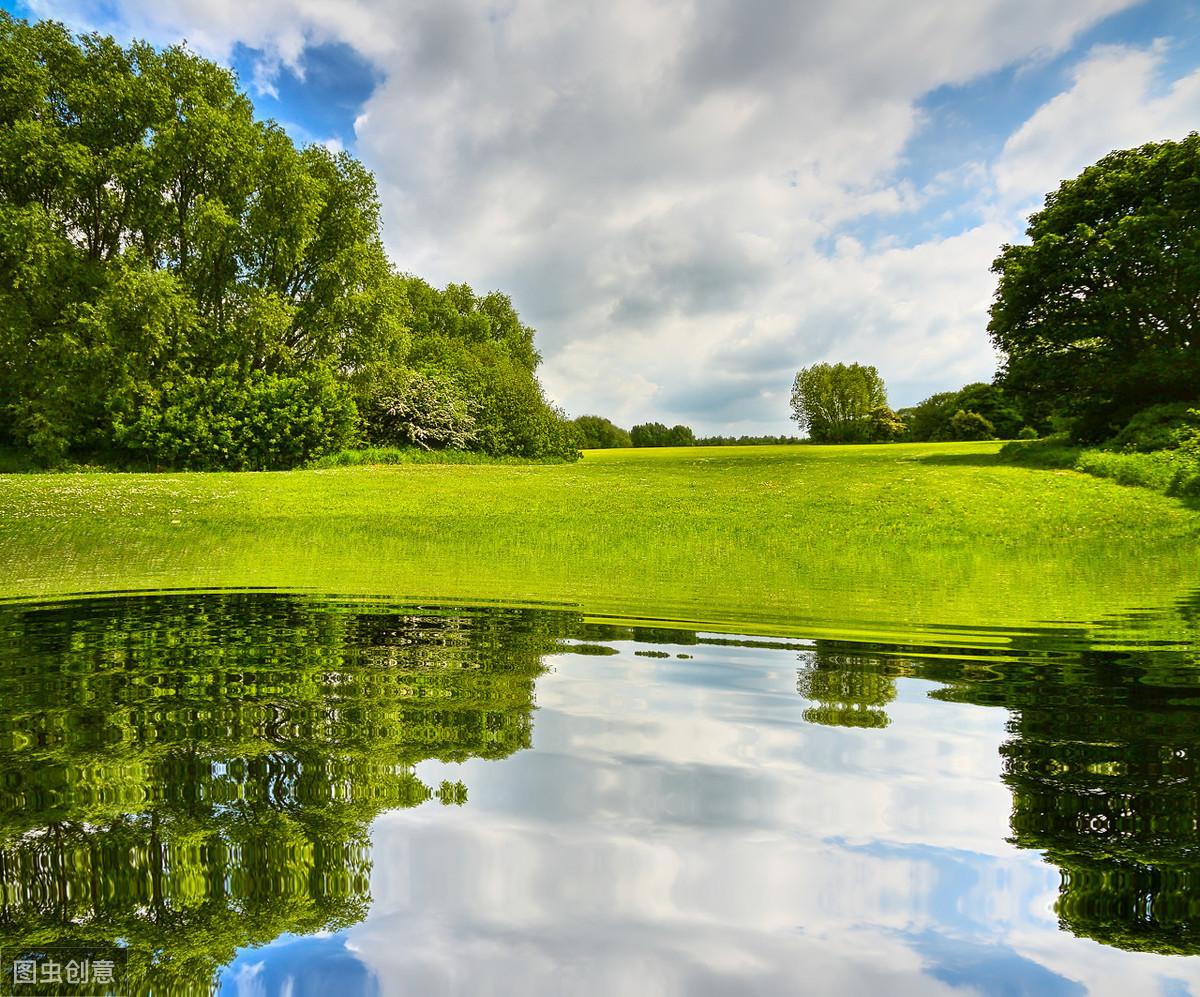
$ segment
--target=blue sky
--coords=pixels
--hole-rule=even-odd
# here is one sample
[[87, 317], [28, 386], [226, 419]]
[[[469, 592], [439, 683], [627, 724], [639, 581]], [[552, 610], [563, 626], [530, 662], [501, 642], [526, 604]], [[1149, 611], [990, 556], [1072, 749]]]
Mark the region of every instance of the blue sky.
[[441, 284], [453, 280], [506, 291], [539, 334], [545, 385], [572, 414], [596, 411], [620, 421], [686, 421], [705, 432], [787, 432], [787, 391], [797, 368], [819, 360], [875, 363], [896, 406], [991, 375], [997, 362], [986, 336], [991, 261], [1004, 242], [1021, 238], [1026, 216], [1049, 190], [1110, 149], [1181, 136], [1200, 124], [1200, 3], [1115, 0], [985, 0], [897, 5], [879, 0], [817, 0], [801, 5], [763, 0], [619, 0], [593, 8], [536, 0], [378, 0], [87, 2], [80, 0], [0, 0], [10, 11], [165, 44], [179, 40], [236, 69], [261, 114], [279, 120], [296, 139], [348, 148], [376, 172], [388, 247], [397, 266]]

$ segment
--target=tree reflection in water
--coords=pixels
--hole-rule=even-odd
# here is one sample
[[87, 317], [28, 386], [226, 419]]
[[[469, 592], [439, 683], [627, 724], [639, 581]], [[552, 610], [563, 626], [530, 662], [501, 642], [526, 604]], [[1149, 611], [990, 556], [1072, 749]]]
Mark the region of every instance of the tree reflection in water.
[[[1015, 661], [1013, 647], [991, 659], [984, 651], [956, 658], [952, 648], [924, 649], [818, 640], [814, 650], [802, 652], [796, 690], [814, 704], [804, 714], [810, 722], [852, 727], [884, 727], [889, 723], [885, 708], [896, 696], [896, 680], [909, 676], [943, 684], [929, 695], [946, 701], [1003, 707], [1009, 711], [1006, 740], [1001, 748], [1002, 779], [1012, 792], [1011, 843], [1040, 851], [1062, 872], [1056, 910], [1062, 929], [1120, 948], [1178, 954], [1200, 954], [1200, 783], [1197, 779], [1197, 758], [1200, 753], [1200, 652], [1178, 646], [1134, 652], [1056, 650], [1054, 641], [1023, 638]], [[1193, 625], [1194, 609], [1183, 607]]]
[[6, 950], [36, 946], [126, 943], [134, 990], [208, 992], [214, 974], [242, 946], [266, 942], [285, 932], [303, 933], [346, 926], [364, 918], [370, 903], [369, 823], [383, 810], [426, 802], [461, 803], [468, 792], [460, 783], [428, 788], [412, 772], [421, 759], [501, 758], [530, 744], [535, 679], [572, 615], [506, 610], [470, 613], [412, 609], [401, 611], [275, 595], [245, 594], [104, 599], [0, 610], [0, 700], [6, 705], [0, 732], [0, 922]]

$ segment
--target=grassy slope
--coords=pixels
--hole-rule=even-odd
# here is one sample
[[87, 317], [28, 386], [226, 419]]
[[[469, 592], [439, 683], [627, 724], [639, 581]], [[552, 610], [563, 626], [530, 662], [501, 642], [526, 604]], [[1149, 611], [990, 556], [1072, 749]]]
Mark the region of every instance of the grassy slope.
[[900, 633], [928, 624], [1022, 626], [1041, 620], [1094, 620], [1108, 612], [1166, 604], [1200, 584], [1200, 515], [1165, 497], [1068, 472], [1005, 466], [994, 458], [999, 444], [900, 444], [886, 447], [759, 447], [590, 452], [579, 465], [358, 467], [259, 474], [125, 474], [0, 476], [0, 596], [161, 587], [267, 586], [433, 599], [572, 602], [593, 613], [734, 624], [761, 629], [798, 624]]

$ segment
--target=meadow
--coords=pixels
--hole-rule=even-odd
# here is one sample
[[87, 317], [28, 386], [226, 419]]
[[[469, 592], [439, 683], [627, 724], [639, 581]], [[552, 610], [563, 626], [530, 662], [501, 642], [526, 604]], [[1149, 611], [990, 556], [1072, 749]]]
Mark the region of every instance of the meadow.
[[0, 475], [0, 598], [133, 590], [263, 588], [448, 602], [573, 605], [595, 616], [679, 621], [747, 632], [823, 631], [897, 638], [934, 627], [948, 643], [960, 632], [997, 634], [1042, 628], [1123, 626], [1145, 611], [1171, 606], [1200, 588], [1200, 511], [1180, 500], [1068, 471], [1011, 466], [997, 456], [1001, 444], [988, 442], [875, 446], [783, 446], [589, 451], [578, 464], [520, 464], [359, 466], [256, 473], [119, 473]]

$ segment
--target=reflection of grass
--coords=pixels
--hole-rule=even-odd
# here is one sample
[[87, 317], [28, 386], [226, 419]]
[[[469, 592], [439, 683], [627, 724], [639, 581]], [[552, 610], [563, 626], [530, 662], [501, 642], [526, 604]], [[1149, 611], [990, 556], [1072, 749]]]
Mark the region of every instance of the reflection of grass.
[[760, 626], [805, 622], [879, 626], [893, 633], [925, 624], [1020, 626], [1041, 620], [1092, 620], [1110, 611], [1161, 605], [1198, 583], [1200, 515], [1165, 497], [1078, 475], [1008, 466], [993, 459], [998, 443], [841, 447], [740, 447], [591, 452], [575, 466], [369, 466], [261, 474], [25, 475], [0, 477], [0, 595], [162, 587], [262, 586], [474, 600], [573, 602], [594, 613]]

